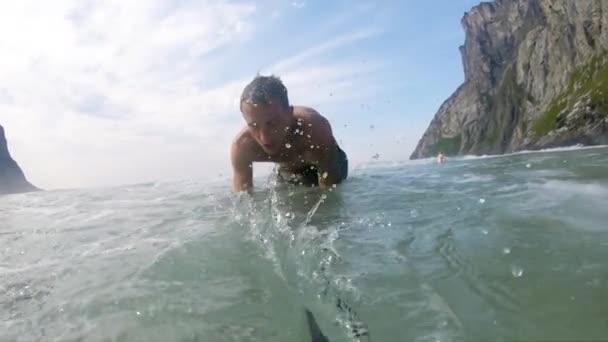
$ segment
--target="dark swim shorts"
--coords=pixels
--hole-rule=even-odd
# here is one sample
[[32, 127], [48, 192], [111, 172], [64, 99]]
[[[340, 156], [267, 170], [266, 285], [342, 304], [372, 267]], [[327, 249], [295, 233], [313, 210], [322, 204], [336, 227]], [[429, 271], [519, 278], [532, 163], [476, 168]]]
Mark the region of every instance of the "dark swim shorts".
[[[282, 171], [279, 168], [278, 176], [280, 180], [285, 181], [292, 184], [310, 186], [318, 186], [319, 184], [318, 180], [319, 176], [317, 166], [311, 165], [302, 168], [298, 170]], [[339, 182], [345, 180], [348, 176], [348, 159], [346, 153], [339, 147], [338, 147], [340, 175]]]

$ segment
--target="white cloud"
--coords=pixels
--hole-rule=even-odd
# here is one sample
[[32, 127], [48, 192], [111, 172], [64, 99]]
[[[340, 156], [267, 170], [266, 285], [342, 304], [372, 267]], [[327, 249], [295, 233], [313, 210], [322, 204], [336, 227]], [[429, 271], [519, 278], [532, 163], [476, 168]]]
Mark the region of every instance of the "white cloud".
[[[33, 184], [46, 188], [92, 186], [212, 176], [227, 172], [229, 143], [239, 126], [238, 99], [241, 89], [250, 77], [227, 79], [213, 88], [201, 88], [208, 76], [220, 73], [216, 64], [206, 65], [206, 56], [256, 37], [255, 5], [218, 0], [185, 1], [157, 0], [146, 1], [132, 0], [61, 0], [44, 2], [26, 1], [3, 2], [0, 6], [0, 49], [2, 56], [0, 67], [0, 123], [5, 127], [11, 151]], [[359, 81], [383, 65], [375, 63], [361, 65], [355, 60], [325, 63], [318, 58], [331, 51], [373, 36], [380, 31], [365, 29], [335, 37], [269, 66], [267, 70], [280, 73], [290, 89], [292, 100], [315, 104], [345, 101], [374, 93], [374, 85], [363, 87]]]
[[[79, 186], [137, 181], [138, 177], [156, 178], [157, 172], [144, 171], [131, 177], [120, 176], [121, 171], [128, 175], [129, 163], [118, 166], [121, 154], [146, 161], [146, 152], [157, 151], [155, 161], [175, 164], [174, 169], [179, 169], [180, 160], [167, 160], [169, 150], [183, 147], [184, 154], [195, 140], [201, 145], [212, 143], [217, 131], [213, 124], [218, 118], [218, 113], [226, 113], [233, 109], [233, 99], [240, 84], [230, 84], [211, 90], [200, 89], [199, 84], [207, 71], [200, 61], [204, 55], [252, 34], [254, 6], [219, 1], [200, 1], [184, 2], [177, 8], [172, 1], [64, 1], [47, 2], [27, 1], [3, 2], [0, 12], [0, 49], [3, 53], [0, 75], [4, 86], [0, 100], [0, 122], [6, 127], [13, 151], [32, 181], [44, 187]], [[79, 181], [88, 170], [98, 170], [99, 174], [87, 178]], [[54, 170], [47, 165], [64, 165]], [[204, 161], [204, 152], [200, 151], [199, 156]], [[111, 170], [120, 170], [113, 176]]]
[[328, 40], [317, 45], [306, 49], [267, 68], [269, 71], [274, 72], [281, 73], [288, 70], [302, 66], [306, 62], [310, 61], [311, 59], [329, 51], [348, 45], [373, 36], [378, 34], [382, 31], [374, 28], [368, 28], [333, 37]]
[[382, 31], [374, 28], [365, 28], [332, 37], [311, 47], [304, 48], [299, 52], [283, 59], [263, 69], [263, 73], [273, 73], [279, 75], [289, 89], [290, 98], [294, 103], [301, 102], [317, 105], [328, 103], [342, 103], [355, 99], [361, 99], [372, 95], [374, 84], [363, 85], [365, 79], [368, 79], [373, 72], [383, 68], [385, 63], [372, 62], [366, 63], [360, 60], [356, 56], [338, 61], [324, 62], [322, 57], [331, 52], [373, 37]]
[[306, 5], [306, 1], [294, 1], [293, 3], [292, 1], [292, 6], [298, 9], [304, 8]]

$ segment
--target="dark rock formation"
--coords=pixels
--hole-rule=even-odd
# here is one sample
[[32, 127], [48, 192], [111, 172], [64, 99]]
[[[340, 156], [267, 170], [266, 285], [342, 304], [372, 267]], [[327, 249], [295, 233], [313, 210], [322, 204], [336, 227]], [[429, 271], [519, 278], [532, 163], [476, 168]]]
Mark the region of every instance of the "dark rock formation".
[[5, 136], [3, 127], [0, 124], [0, 195], [25, 192], [39, 190], [28, 182], [25, 177], [23, 172], [17, 164], [12, 158], [8, 150], [7, 141]]
[[470, 154], [497, 154], [526, 149], [530, 150], [576, 144], [608, 144], [608, 0], [496, 0], [479, 4], [464, 15], [462, 22], [466, 35], [464, 46], [460, 47], [465, 73], [465, 81], [450, 98], [443, 103], [412, 155], [412, 159], [433, 156], [440, 151], [447, 155]]

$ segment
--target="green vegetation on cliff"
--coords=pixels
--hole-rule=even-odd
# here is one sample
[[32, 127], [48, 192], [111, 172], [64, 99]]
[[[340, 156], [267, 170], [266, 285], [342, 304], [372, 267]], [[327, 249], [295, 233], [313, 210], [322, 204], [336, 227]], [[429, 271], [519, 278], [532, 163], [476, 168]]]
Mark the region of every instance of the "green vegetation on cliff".
[[535, 121], [532, 127], [532, 130], [536, 137], [541, 137], [547, 134], [551, 131], [557, 128], [557, 118], [560, 113], [572, 106], [583, 97], [589, 97], [590, 101], [590, 106], [604, 113], [608, 113], [608, 53], [605, 52], [594, 56], [590, 62], [574, 71], [571, 76], [567, 89], [553, 100], [546, 111]]
[[460, 150], [461, 144], [461, 135], [458, 135], [454, 137], [441, 137], [433, 146], [429, 147], [429, 151], [431, 156], [436, 155], [440, 152], [446, 155], [453, 155], [457, 154]]

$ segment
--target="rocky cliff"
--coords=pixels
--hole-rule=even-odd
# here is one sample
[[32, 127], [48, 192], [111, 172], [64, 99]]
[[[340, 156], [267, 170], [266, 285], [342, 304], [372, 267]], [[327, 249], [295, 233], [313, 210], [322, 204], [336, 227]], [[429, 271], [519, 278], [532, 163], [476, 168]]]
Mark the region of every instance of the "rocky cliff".
[[450, 155], [465, 154], [497, 154], [526, 149], [536, 149], [577, 144], [608, 144], [608, 0], [496, 0], [479, 4], [464, 15], [462, 25], [465, 31], [465, 44], [460, 47], [465, 75], [464, 83], [443, 103], [412, 154], [411, 159], [433, 156], [440, 152]]
[[8, 150], [7, 141], [5, 136], [3, 127], [0, 124], [0, 195], [14, 193], [33, 191], [38, 190], [38, 189], [29, 183], [26, 179], [22, 171], [15, 161], [12, 158]]

